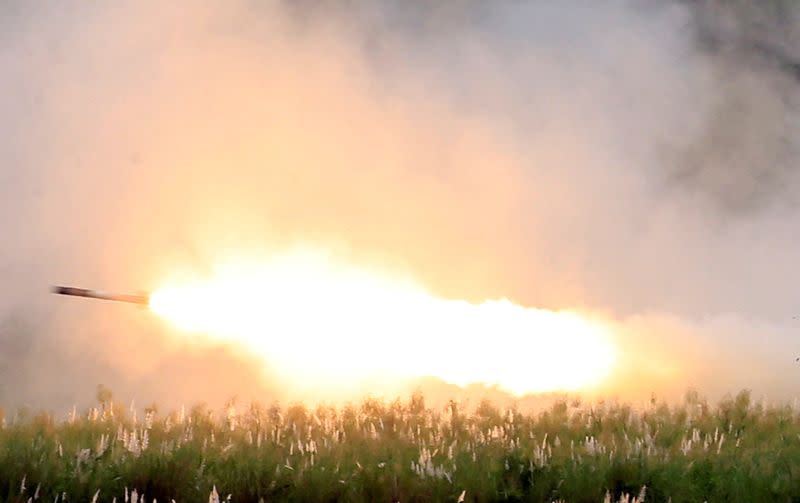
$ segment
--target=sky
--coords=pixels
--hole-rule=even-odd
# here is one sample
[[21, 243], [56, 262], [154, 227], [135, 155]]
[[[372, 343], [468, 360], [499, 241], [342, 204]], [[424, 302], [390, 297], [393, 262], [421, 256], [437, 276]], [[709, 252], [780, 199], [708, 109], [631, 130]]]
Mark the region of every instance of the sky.
[[221, 256], [266, 253], [299, 244], [324, 246], [350, 262], [406, 272], [441, 298], [477, 301], [502, 298], [536, 309], [581, 311], [607, 320], [624, 352], [607, 391], [632, 396], [681, 396], [689, 387], [713, 397], [745, 388], [778, 401], [796, 396], [799, 315], [800, 187], [800, 7], [789, 1], [756, 2], [623, 0], [546, 2], [402, 1], [200, 2], [11, 2], [0, 6], [0, 171], [0, 279], [0, 406], [65, 407], [92, 400], [98, 383], [111, 388], [119, 398], [166, 403], [203, 400], [214, 404], [233, 395], [289, 398], [256, 356], [219, 342], [193, 343], [146, 311], [123, 305], [69, 302], [46, 293], [52, 283], [146, 292], [177, 271], [207, 272]]

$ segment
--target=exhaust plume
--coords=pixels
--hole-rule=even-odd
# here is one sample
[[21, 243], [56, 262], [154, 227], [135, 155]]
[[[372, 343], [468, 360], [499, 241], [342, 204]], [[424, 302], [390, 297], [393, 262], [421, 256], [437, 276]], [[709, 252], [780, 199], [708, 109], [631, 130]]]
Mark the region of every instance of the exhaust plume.
[[139, 401], [223, 401], [232, 395], [289, 399], [259, 358], [221, 341], [189, 341], [163, 322], [129, 306], [65, 303], [41, 292], [53, 281], [151, 292], [167, 277], [209, 275], [216, 264], [242, 256], [272, 256], [297, 245], [330, 250], [351, 264], [412, 275], [438, 298], [475, 302], [503, 298], [530, 308], [579, 312], [604, 319], [616, 335], [621, 365], [604, 384], [607, 394], [680, 397], [689, 386], [715, 397], [745, 387], [774, 399], [794, 394], [798, 269], [794, 266], [800, 247], [795, 225], [798, 215], [800, 6], [777, 0], [745, 5], [731, 1], [576, 0], [556, 3], [386, 2], [196, 2], [191, 8], [159, 2], [61, 3], [10, 1], [0, 6], [0, 111], [0, 225], [5, 237], [0, 253], [0, 273], [7, 286], [0, 299], [0, 404], [63, 408], [91, 396], [98, 382]]

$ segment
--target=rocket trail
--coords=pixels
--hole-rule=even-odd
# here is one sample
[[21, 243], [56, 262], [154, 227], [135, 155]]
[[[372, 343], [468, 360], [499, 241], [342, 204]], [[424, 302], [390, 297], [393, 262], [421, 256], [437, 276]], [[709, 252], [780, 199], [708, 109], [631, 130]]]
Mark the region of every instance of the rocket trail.
[[51, 291], [56, 294], [63, 295], [90, 298], [120, 302], [132, 303], [146, 306], [149, 305], [149, 295], [117, 294], [92, 290], [81, 288], [61, 286], [53, 286]]

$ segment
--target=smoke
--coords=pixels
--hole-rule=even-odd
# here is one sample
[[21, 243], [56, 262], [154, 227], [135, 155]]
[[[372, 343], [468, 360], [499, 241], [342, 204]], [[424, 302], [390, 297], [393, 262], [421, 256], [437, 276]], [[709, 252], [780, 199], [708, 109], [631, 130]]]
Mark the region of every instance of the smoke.
[[490, 3], [478, 2], [195, 2], [191, 8], [154, 2], [81, 3], [5, 2], [0, 13], [0, 201], [0, 276], [6, 286], [0, 300], [0, 404], [60, 407], [91, 397], [98, 382], [137, 400], [220, 402], [233, 394], [290, 399], [262, 373], [259, 363], [231, 348], [190, 344], [141, 310], [51, 298], [46, 292], [50, 282], [120, 290], [150, 290], [169, 274], [203, 270], [229, 254], [277, 251], [296, 243], [319, 243], [355, 261], [408, 271], [442, 297], [475, 300], [506, 297], [526, 306], [593, 312], [613, 322], [626, 357], [608, 392], [680, 396], [690, 385], [712, 395], [748, 388], [779, 399], [792, 395], [798, 251], [800, 112], [800, 7], [777, 0], [745, 6], [725, 0]]

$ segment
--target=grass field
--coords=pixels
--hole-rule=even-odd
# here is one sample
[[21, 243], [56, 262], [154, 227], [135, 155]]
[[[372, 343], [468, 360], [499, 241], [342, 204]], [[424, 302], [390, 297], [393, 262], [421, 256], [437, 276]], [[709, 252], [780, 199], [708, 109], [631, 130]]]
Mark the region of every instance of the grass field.
[[562, 402], [534, 415], [498, 409], [485, 402], [467, 413], [458, 403], [439, 409], [426, 407], [422, 395], [390, 403], [368, 400], [354, 406], [306, 408], [299, 404], [287, 407], [251, 405], [214, 413], [202, 406], [162, 414], [153, 407], [138, 416], [109, 400], [110, 394], [102, 390], [98, 395], [102, 403], [91, 411], [62, 418], [22, 411], [4, 418], [0, 432], [0, 501], [114, 501], [160, 502], [239, 501], [459, 501], [545, 501], [594, 502], [642, 499], [649, 501], [797, 501], [800, 497], [800, 416], [792, 407], [753, 404], [747, 391], [712, 406], [692, 393], [677, 407], [655, 402], [639, 411], [625, 404]]

